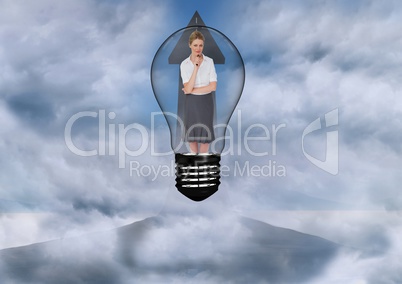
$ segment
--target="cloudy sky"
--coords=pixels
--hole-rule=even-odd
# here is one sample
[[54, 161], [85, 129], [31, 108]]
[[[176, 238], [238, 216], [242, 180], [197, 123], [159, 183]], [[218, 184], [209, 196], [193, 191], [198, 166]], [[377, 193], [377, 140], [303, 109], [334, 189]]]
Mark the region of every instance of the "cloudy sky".
[[[18, 1], [0, 0], [0, 213], [1, 219], [0, 242], [3, 283], [12, 283], [16, 279], [30, 283], [44, 282], [54, 276], [46, 258], [32, 265], [36, 249], [53, 256], [59, 266], [68, 265], [77, 271], [75, 279], [66, 277], [65, 283], [100, 283], [100, 276], [108, 283], [128, 283], [133, 277], [129, 268], [149, 282], [192, 280], [202, 283], [212, 280], [220, 281], [240, 276], [234, 272], [246, 270], [257, 279], [244, 277], [244, 282], [258, 280], [275, 283], [303, 281], [307, 283], [397, 283], [402, 281], [401, 265], [402, 243], [398, 237], [402, 231], [402, 196], [400, 192], [402, 152], [401, 112], [402, 34], [398, 28], [401, 24], [402, 6], [398, 1], [212, 1], [47, 1]], [[178, 194], [174, 186], [173, 153], [162, 156], [153, 154], [170, 151], [170, 135], [165, 120], [159, 116], [153, 118], [151, 113], [161, 111], [152, 92], [150, 68], [158, 48], [171, 34], [187, 25], [197, 10], [206, 24], [222, 32], [236, 45], [245, 63], [246, 78], [242, 96], [229, 124], [232, 135], [227, 141], [221, 164], [226, 169], [219, 192], [201, 204], [187, 200]], [[73, 262], [84, 253], [93, 260], [103, 253], [102, 273], [95, 269], [84, 272]], [[296, 256], [304, 253], [311, 262], [303, 274]], [[251, 266], [252, 260], [265, 262], [269, 268]], [[30, 268], [27, 278], [21, 278], [20, 267]], [[288, 253], [273, 251], [276, 246], [288, 249]], [[123, 155], [143, 150], [139, 156]], [[313, 259], [319, 259], [322, 265], [314, 266]], [[94, 155], [79, 155], [77, 149]], [[48, 245], [28, 246], [49, 241]], [[184, 265], [189, 257], [192, 265]]]

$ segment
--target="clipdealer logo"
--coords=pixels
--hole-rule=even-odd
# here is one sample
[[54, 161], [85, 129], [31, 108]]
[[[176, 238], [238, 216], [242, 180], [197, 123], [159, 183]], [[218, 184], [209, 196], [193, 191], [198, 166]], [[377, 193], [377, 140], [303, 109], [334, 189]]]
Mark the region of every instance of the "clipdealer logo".
[[[106, 113], [105, 109], [97, 111], [84, 111], [73, 115], [66, 123], [64, 134], [66, 146], [74, 154], [84, 157], [109, 155], [118, 157], [119, 168], [130, 167], [130, 175], [150, 178], [154, 181], [157, 176], [169, 176], [174, 175], [174, 167], [170, 165], [142, 165], [136, 160], [127, 161], [127, 157], [138, 157], [150, 149], [151, 156], [164, 156], [174, 154], [174, 150], [160, 154], [155, 148], [155, 116], [164, 114], [160, 112], [151, 113], [151, 129], [137, 123], [133, 123], [128, 125], [111, 123], [117, 116], [114, 112]], [[301, 139], [301, 146], [303, 154], [310, 162], [318, 168], [332, 175], [338, 174], [338, 131], [333, 129], [338, 123], [338, 108], [324, 114], [324, 124], [319, 117], [309, 124], [303, 131]], [[221, 155], [241, 155], [244, 150], [249, 155], [256, 157], [276, 156], [278, 151], [277, 137], [280, 131], [286, 127], [285, 122], [278, 125], [272, 124], [270, 128], [261, 123], [253, 124], [247, 127], [243, 134], [242, 131], [241, 110], [238, 110], [236, 126], [238, 131], [237, 138], [233, 137], [234, 130], [228, 125], [226, 149]], [[248, 161], [243, 162], [235, 161], [231, 168], [225, 165], [221, 166], [221, 175], [260, 177], [285, 177], [287, 174], [285, 166], [272, 159], [268, 159], [261, 165], [252, 164]], [[98, 136], [97, 146], [90, 150], [81, 148], [73, 142], [73, 127], [83, 118], [93, 118], [98, 120]], [[325, 159], [321, 160], [307, 152], [305, 138], [313, 133], [325, 129], [329, 129], [326, 133], [326, 146]], [[139, 137], [137, 145], [139, 145], [137, 149], [132, 149], [126, 145], [126, 138], [129, 132], [134, 133]], [[253, 141], [263, 141], [270, 144], [270, 151], [265, 147], [260, 152], [253, 148]], [[259, 136], [252, 135], [253, 132], [259, 134]], [[233, 142], [237, 139], [237, 145]]]
[[[333, 175], [337, 175], [339, 171], [339, 145], [338, 130], [332, 129], [339, 124], [339, 114], [338, 109], [334, 109], [324, 115], [324, 123], [321, 123], [321, 119], [319, 118], [316, 119], [307, 126], [304, 130], [302, 136], [302, 150], [305, 157], [313, 164], [317, 167], [328, 173]], [[305, 149], [305, 140], [306, 136], [314, 132], [321, 130], [323, 128], [328, 129], [326, 132], [326, 146], [325, 157], [323, 161], [309, 154]]]
[[[277, 164], [277, 162], [270, 159], [266, 164], [262, 165], [251, 165], [249, 160], [242, 163], [239, 161], [235, 161], [233, 167], [226, 165], [220, 165], [220, 177], [227, 177], [231, 176], [236, 177], [286, 177], [286, 167], [283, 165]], [[152, 181], [154, 181], [158, 178], [163, 177], [174, 177], [176, 172], [175, 168], [176, 166], [174, 161], [171, 161], [169, 165], [165, 164], [151, 165], [145, 165], [140, 163], [139, 161], [134, 160], [129, 162], [129, 172], [131, 177], [143, 177], [147, 178]]]

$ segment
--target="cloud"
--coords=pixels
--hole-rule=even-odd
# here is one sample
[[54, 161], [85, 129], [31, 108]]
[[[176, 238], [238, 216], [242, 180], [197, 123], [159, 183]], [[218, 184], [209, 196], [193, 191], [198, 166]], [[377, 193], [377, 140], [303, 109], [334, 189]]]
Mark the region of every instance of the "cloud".
[[[399, 262], [390, 252], [401, 252], [397, 237], [401, 229], [394, 215], [401, 207], [399, 170], [401, 159], [400, 108], [400, 45], [398, 29], [401, 8], [398, 2], [378, 3], [374, 1], [350, 3], [343, 1], [300, 2], [254, 1], [245, 3], [228, 1], [214, 27], [224, 32], [238, 46], [246, 65], [246, 84], [242, 98], [232, 120], [235, 154], [224, 156], [220, 164], [230, 166], [233, 174], [236, 165], [267, 166], [269, 162], [286, 168], [286, 176], [230, 175], [222, 179], [221, 190], [212, 199], [225, 197], [234, 208], [246, 214], [261, 211], [267, 223], [322, 237], [341, 244], [358, 248], [359, 252], [342, 252], [317, 270], [312, 269], [304, 277], [338, 281], [342, 266], [350, 268], [343, 275], [360, 282], [397, 281], [401, 276], [397, 269]], [[156, 214], [163, 205], [167, 195], [175, 191], [171, 156], [154, 157], [149, 150], [137, 157], [126, 157], [124, 170], [119, 168], [118, 144], [115, 155], [109, 155], [110, 130], [138, 123], [151, 133], [149, 113], [160, 110], [153, 97], [149, 80], [150, 65], [156, 49], [172, 31], [171, 26], [181, 27], [188, 22], [171, 18], [168, 5], [157, 2], [126, 1], [68, 2], [55, 4], [43, 0], [33, 4], [5, 1], [0, 15], [0, 133], [1, 169], [0, 174], [2, 222], [8, 229], [1, 236], [4, 248], [121, 226]], [[237, 244], [220, 242], [229, 229], [224, 221], [214, 228], [215, 239], [205, 230], [210, 225], [203, 214], [197, 222], [186, 218], [201, 209], [193, 204], [181, 207], [175, 194], [165, 205], [182, 217], [181, 221], [160, 217], [143, 222], [151, 222], [153, 243], [136, 250], [155, 257], [157, 250], [166, 249], [167, 256], [176, 256], [175, 261], [156, 264], [139, 254], [135, 260], [153, 273], [143, 277], [151, 281], [163, 275], [177, 279], [174, 270], [184, 266], [181, 278], [193, 277], [200, 281], [222, 279], [233, 271], [224, 269], [216, 279], [210, 262], [219, 266], [219, 260], [225, 260], [238, 269], [248, 262], [246, 251], [254, 251], [255, 247], [242, 244], [243, 253], [236, 260], [228, 259], [221, 250], [214, 254], [216, 248], [227, 249], [233, 256]], [[304, 157], [301, 146], [303, 130], [313, 121], [335, 108], [339, 108], [339, 125], [330, 129], [339, 131], [339, 175], [332, 176], [313, 165]], [[88, 273], [74, 263], [74, 254], [80, 250], [96, 252], [89, 244], [81, 244], [69, 254], [54, 258], [77, 271], [77, 276], [70, 275], [68, 281], [112, 279], [123, 282], [132, 274], [129, 268], [119, 268], [124, 256], [120, 251], [115, 259], [84, 264], [91, 269]], [[94, 111], [98, 116], [82, 118], [73, 127], [73, 143], [82, 150], [99, 150], [99, 109], [106, 113], [106, 156], [80, 157], [69, 151], [64, 139], [64, 129], [69, 118], [82, 111]], [[257, 123], [264, 125], [272, 132], [269, 141], [248, 142], [254, 152], [269, 152], [265, 157], [255, 157], [237, 137]], [[306, 149], [315, 157], [322, 159], [326, 149], [326, 128], [306, 138]], [[157, 150], [169, 151], [169, 136], [164, 121], [158, 121], [155, 133]], [[13, 275], [19, 271], [19, 259], [29, 258], [43, 249], [39, 244], [15, 256], [11, 266]], [[45, 267], [51, 263], [45, 260], [31, 269], [27, 275], [57, 277]], [[126, 146], [135, 151], [144, 137], [132, 129], [125, 138]], [[239, 236], [263, 243], [263, 229], [250, 235], [244, 225]], [[208, 242], [207, 247], [196, 247], [199, 237], [192, 235], [199, 228]], [[162, 166], [169, 168], [167, 175], [156, 178], [152, 171]], [[183, 251], [172, 235], [193, 246], [193, 250]], [[36, 212], [20, 226], [21, 217], [14, 212]], [[288, 259], [281, 256], [268, 263], [276, 267]], [[277, 134], [274, 151], [273, 126], [283, 125]], [[62, 241], [56, 241], [50, 251], [54, 255]], [[252, 130], [251, 135], [262, 136], [262, 128]], [[100, 250], [88, 259], [102, 259]], [[373, 216], [373, 210], [385, 211], [383, 216]], [[347, 219], [359, 209], [362, 215]], [[306, 217], [300, 217], [305, 210], [312, 212]], [[169, 240], [174, 247], [163, 248]], [[366, 269], [374, 264], [379, 270]], [[172, 19], [162, 23], [154, 19]], [[139, 167], [130, 168], [131, 161]], [[387, 268], [378, 264], [391, 263]], [[293, 213], [300, 216], [286, 218]], [[207, 210], [218, 210], [214, 205]], [[107, 116], [113, 111], [115, 118]]]
[[[231, 196], [235, 207], [254, 216], [253, 212], [263, 211], [264, 220], [316, 235], [323, 236], [335, 241], [365, 249], [368, 259], [361, 262], [371, 263], [376, 262], [375, 257], [395, 263], [392, 252], [400, 251], [389, 230], [393, 219], [392, 214], [397, 214], [400, 202], [398, 164], [401, 160], [399, 137], [400, 100], [398, 95], [400, 66], [398, 32], [395, 28], [397, 16], [401, 14], [401, 7], [395, 2], [379, 5], [373, 1], [368, 4], [347, 5], [343, 2], [298, 3], [294, 2], [255, 1], [242, 5], [230, 5], [226, 16], [231, 24], [222, 28], [238, 47], [246, 63], [246, 87], [238, 107], [242, 112], [242, 134], [251, 125], [259, 122], [268, 126], [286, 124], [276, 138], [277, 154], [273, 155], [271, 148], [272, 140], [254, 143], [255, 152], [271, 151], [268, 156], [256, 158], [244, 151], [242, 156], [226, 158], [228, 164], [250, 162], [254, 165], [267, 165], [273, 161], [286, 167], [286, 177], [234, 177], [235, 181], [225, 181], [232, 187]], [[339, 175], [332, 176], [315, 167], [303, 156], [301, 145], [303, 130], [314, 120], [321, 117], [321, 123], [325, 113], [338, 107], [339, 112], [339, 126], [331, 129], [339, 132]], [[322, 159], [325, 152], [326, 132], [322, 130], [305, 139], [306, 147], [313, 156]], [[304, 224], [308, 227], [309, 221], [299, 216], [301, 211], [291, 212], [303, 209], [311, 212], [311, 221], [323, 229], [299, 228]], [[389, 215], [385, 214], [382, 224], [373, 220], [373, 211], [390, 210]], [[371, 282], [371, 278], [363, 268], [351, 279]], [[385, 279], [398, 280], [398, 272], [389, 269]], [[362, 215], [353, 222], [347, 220], [356, 210]], [[346, 263], [354, 258], [347, 253], [342, 266], [354, 266]], [[322, 214], [331, 214], [332, 210], [346, 213], [332, 214], [330, 219], [323, 218]], [[295, 220], [285, 219], [286, 214], [296, 214]], [[231, 125], [236, 125], [236, 115]], [[345, 219], [338, 214], [346, 214]]]
[[[0, 39], [1, 43], [0, 53], [1, 135], [0, 149], [3, 154], [0, 160], [3, 169], [0, 174], [2, 214], [8, 213], [9, 220], [18, 220], [17, 212], [33, 212], [33, 219], [38, 221], [38, 234], [29, 240], [37, 241], [90, 231], [100, 227], [113, 227], [127, 223], [126, 219], [154, 215], [162, 205], [166, 194], [166, 177], [151, 183], [151, 178], [130, 175], [129, 160], [135, 160], [146, 166], [160, 163], [162, 158], [148, 162], [149, 155], [127, 159], [124, 169], [119, 168], [119, 144], [117, 132], [120, 124], [125, 127], [135, 122], [149, 124], [149, 108], [156, 107], [149, 80], [149, 67], [159, 44], [160, 33], [164, 31], [153, 18], [163, 18], [166, 8], [155, 1], [145, 4], [141, 1], [101, 2], [77, 1], [53, 4], [48, 1], [41, 1], [33, 5], [7, 1], [1, 13]], [[83, 111], [91, 111], [98, 114], [97, 118], [92, 117], [82, 118], [73, 125], [73, 143], [82, 150], [99, 150], [99, 122], [100, 108], [106, 111], [106, 150], [113, 146], [117, 154], [88, 158], [76, 156], [67, 146], [64, 135], [66, 123], [73, 115]], [[5, 235], [5, 245], [22, 244], [28, 239], [23, 236], [17, 237], [23, 228], [13, 228], [14, 236]], [[130, 131], [125, 137], [128, 149], [134, 149], [142, 138], [138, 132]], [[108, 143], [110, 124], [115, 126], [117, 140], [114, 145]], [[114, 121], [107, 115], [113, 111], [116, 115]], [[38, 211], [43, 215], [36, 218]], [[168, 164], [168, 159], [161, 162]]]
[[[197, 203], [184, 199], [180, 202], [176, 195], [171, 197], [174, 204], [170, 204], [159, 215], [112, 230], [93, 233], [19, 248], [0, 250], [0, 256], [2, 275], [9, 280], [31, 282], [40, 281], [51, 284], [57, 276], [60, 282], [90, 283], [98, 281], [112, 281], [116, 283], [127, 283], [135, 279], [151, 283], [187, 281], [198, 283], [230, 281], [235, 283], [254, 282], [285, 282], [334, 283], [342, 282], [361, 283], [373, 283], [377, 281], [397, 281], [400, 276], [397, 269], [400, 265], [399, 252], [394, 249], [400, 247], [399, 225], [394, 227], [387, 242], [393, 244], [394, 251], [385, 251], [381, 248], [372, 250], [378, 239], [385, 235], [379, 224], [385, 228], [384, 219], [391, 224], [398, 224], [399, 216], [391, 216], [374, 212], [369, 220], [365, 211], [358, 214], [351, 212], [330, 212], [318, 215], [313, 212], [308, 212], [272, 211], [256, 217], [262, 217], [281, 226], [273, 226], [263, 222], [235, 215], [224, 207], [222, 193], [218, 192], [219, 198], [209, 199], [204, 203]], [[332, 239], [343, 235], [344, 239], [333, 242], [316, 236], [323, 234]], [[299, 226], [296, 231], [284, 228], [296, 220]], [[304, 231], [314, 232], [314, 235], [300, 233]], [[19, 273], [22, 266], [27, 273]], [[362, 243], [359, 237], [367, 241]]]
[[[246, 86], [238, 107], [242, 112], [243, 134], [250, 125], [261, 123], [268, 126], [286, 124], [277, 137], [278, 152], [276, 156], [270, 154], [264, 161], [273, 160], [287, 167], [287, 177], [277, 184], [277, 178], [269, 179], [273, 187], [295, 190], [319, 198], [348, 204], [350, 200], [354, 200], [355, 206], [361, 208], [384, 207], [378, 188], [382, 187], [381, 194], [388, 198], [400, 195], [397, 185], [400, 181], [395, 164], [401, 159], [400, 152], [399, 134], [395, 130], [400, 128], [398, 106], [401, 102], [397, 97], [398, 84], [396, 79], [399, 75], [399, 52], [395, 41], [399, 32], [395, 29], [396, 17], [402, 10], [394, 1], [380, 6], [373, 2], [368, 5], [346, 5], [342, 2], [299, 3], [291, 2], [254, 1], [251, 5], [230, 5], [222, 28], [238, 47], [246, 64]], [[312, 165], [301, 153], [302, 132], [310, 123], [333, 109], [339, 109], [339, 124], [336, 129], [339, 133], [339, 174], [335, 177], [329, 176]], [[322, 131], [311, 136], [305, 141], [311, 154], [322, 160], [325, 156], [326, 131]], [[270, 147], [270, 142], [256, 142], [257, 148], [261, 153]], [[252, 161], [256, 164], [262, 164], [264, 159], [247, 156], [237, 158]], [[262, 178], [258, 183], [266, 185]], [[224, 23], [234, 23], [229, 27]]]
[[[152, 283], [186, 281], [192, 280], [197, 283], [229, 281], [234, 283], [255, 282], [270, 282], [283, 281], [292, 282], [301, 280], [306, 281], [324, 269], [335, 255], [339, 247], [323, 239], [276, 227], [246, 218], [240, 218], [226, 211], [221, 210], [215, 214], [201, 214], [190, 217], [173, 214], [166, 212], [156, 217], [149, 218], [120, 228], [114, 231], [93, 234], [71, 239], [67, 239], [0, 251], [0, 258], [2, 262], [2, 274], [12, 281], [53, 283], [56, 278], [63, 283], [74, 281], [74, 283], [110, 283], [127, 283], [134, 279]], [[24, 274], [19, 273], [22, 265], [24, 269]]]
[[8, 80], [4, 80], [0, 86], [5, 100], [11, 109], [26, 123], [40, 131], [46, 125], [46, 134], [57, 132], [70, 116], [79, 110], [86, 109], [107, 108], [117, 110], [122, 110], [120, 115], [132, 119], [133, 115], [123, 109], [129, 103], [132, 113], [139, 113], [143, 109], [136, 107], [152, 100], [144, 100], [144, 92], [152, 95], [149, 80], [149, 68], [152, 58], [151, 48], [157, 49], [156, 42], [159, 27], [153, 19], [163, 17], [164, 10], [162, 5], [156, 5], [156, 2], [144, 4], [137, 1], [114, 3], [101, 2], [97, 3], [83, 2], [71, 2], [52, 5], [44, 1], [34, 8], [16, 3], [7, 3], [22, 20], [17, 24], [7, 16], [2, 29], [2, 55], [0, 61], [6, 70], [5, 75]]
[[271, 210], [255, 212], [247, 216], [264, 222], [268, 221], [275, 226], [290, 228], [300, 232], [309, 233], [329, 240], [342, 246], [343, 250], [333, 260], [317, 278], [308, 283], [337, 283], [341, 282], [354, 283], [374, 283], [382, 277], [384, 282], [398, 282], [399, 271], [393, 268], [400, 266], [401, 242], [397, 236], [401, 231], [400, 221], [400, 212], [366, 211], [349, 210], [341, 211], [331, 210], [319, 211], [285, 211]]

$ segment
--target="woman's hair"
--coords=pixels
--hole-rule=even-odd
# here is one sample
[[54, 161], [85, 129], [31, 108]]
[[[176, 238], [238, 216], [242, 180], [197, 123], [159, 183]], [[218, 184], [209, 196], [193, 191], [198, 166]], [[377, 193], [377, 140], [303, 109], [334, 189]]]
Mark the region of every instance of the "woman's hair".
[[198, 31], [193, 31], [195, 32], [192, 32], [189, 38], [189, 44], [191, 45], [194, 40], [199, 39], [204, 41], [205, 43], [205, 39], [202, 33]]

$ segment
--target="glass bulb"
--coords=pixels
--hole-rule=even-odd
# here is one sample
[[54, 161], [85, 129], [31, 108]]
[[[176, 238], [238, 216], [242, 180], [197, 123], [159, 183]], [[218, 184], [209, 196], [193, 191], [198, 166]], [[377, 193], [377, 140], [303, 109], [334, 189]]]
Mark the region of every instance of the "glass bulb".
[[[176, 187], [183, 194], [192, 200], [199, 201], [206, 199], [217, 191], [220, 183], [220, 157], [225, 145], [225, 134], [229, 120], [239, 100], [243, 90], [245, 79], [245, 72], [244, 63], [239, 52], [233, 43], [222, 33], [216, 29], [205, 26], [189, 26], [175, 32], [164, 41], [154, 56], [151, 68], [151, 82], [154, 94], [169, 126], [171, 137], [171, 147], [175, 154], [176, 170]], [[186, 130], [184, 115], [184, 110], [186, 106], [187, 95], [182, 91], [183, 85], [180, 73], [180, 63], [190, 56], [189, 39], [190, 34], [197, 29], [205, 36], [203, 54], [213, 59], [217, 76], [217, 86], [216, 91], [211, 93], [215, 107], [213, 118], [213, 129], [215, 138], [209, 145], [209, 152], [201, 154], [192, 154], [188, 143], [184, 141]]]

